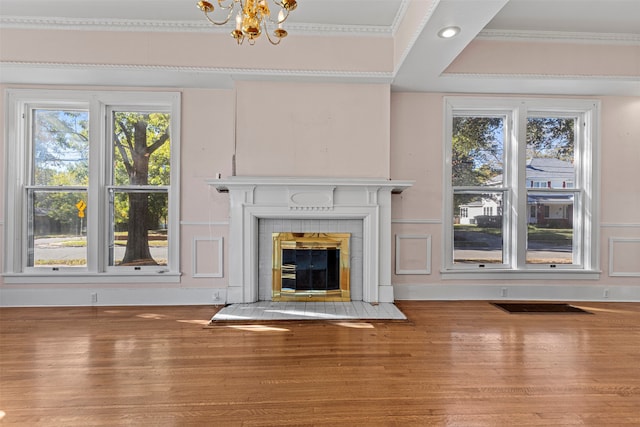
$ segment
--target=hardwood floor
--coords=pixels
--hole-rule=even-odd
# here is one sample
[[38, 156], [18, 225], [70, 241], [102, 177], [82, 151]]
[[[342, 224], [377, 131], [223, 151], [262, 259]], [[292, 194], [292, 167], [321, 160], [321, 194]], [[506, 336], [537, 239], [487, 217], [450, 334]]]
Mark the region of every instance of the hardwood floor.
[[338, 322], [328, 321], [291, 321], [205, 325], [217, 309], [212, 307], [5, 308], [0, 310], [0, 425], [93, 426], [137, 425], [146, 426], [439, 426], [640, 426], [640, 303], [576, 303], [595, 314], [509, 314], [485, 302], [420, 302], [397, 302], [409, 321]]

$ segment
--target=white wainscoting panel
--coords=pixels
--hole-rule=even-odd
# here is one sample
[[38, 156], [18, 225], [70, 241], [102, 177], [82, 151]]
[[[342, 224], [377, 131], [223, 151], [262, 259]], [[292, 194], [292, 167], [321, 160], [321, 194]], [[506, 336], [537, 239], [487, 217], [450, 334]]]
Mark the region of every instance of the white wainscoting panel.
[[397, 234], [395, 240], [395, 275], [426, 275], [431, 274], [431, 235], [413, 234]]
[[640, 277], [640, 238], [619, 238], [613, 237], [609, 239], [609, 276], [636, 277]]
[[212, 278], [219, 278], [223, 277], [223, 237], [194, 237], [192, 244], [192, 277], [197, 278], [209, 277]]

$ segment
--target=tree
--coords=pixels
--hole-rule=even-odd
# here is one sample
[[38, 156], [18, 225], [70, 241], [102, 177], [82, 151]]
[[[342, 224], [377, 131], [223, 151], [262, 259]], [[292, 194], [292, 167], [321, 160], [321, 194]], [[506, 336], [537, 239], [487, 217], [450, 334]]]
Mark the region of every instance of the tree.
[[[169, 122], [170, 114], [161, 113], [115, 112], [113, 116], [114, 128], [114, 177], [116, 185], [146, 186], [150, 184], [155, 185], [167, 185], [169, 173], [168, 153], [170, 142]], [[132, 264], [157, 265], [156, 261], [152, 258], [149, 247], [149, 236], [148, 232], [155, 219], [150, 214], [150, 193], [143, 191], [131, 191], [126, 193], [128, 201], [127, 242], [122, 264]], [[149, 170], [163, 170], [167, 173], [152, 183], [149, 182]], [[157, 165], [154, 161], [154, 155], [157, 152], [166, 154]], [[121, 182], [125, 176], [128, 182]]]
[[502, 172], [503, 164], [503, 142], [502, 137], [503, 119], [499, 117], [479, 117], [463, 116], [454, 118], [453, 123], [452, 146], [452, 185], [457, 186], [468, 186], [483, 185]]
[[[503, 119], [499, 117], [488, 117], [458, 116], [453, 119], [452, 146], [452, 186], [482, 186], [489, 185], [494, 178], [502, 173], [503, 165]], [[454, 212], [458, 212], [461, 205], [480, 200], [484, 197], [497, 198], [496, 194], [488, 192], [484, 195], [459, 193], [453, 196]]]
[[33, 175], [31, 180], [34, 185], [59, 189], [59, 191], [48, 191], [34, 190], [32, 197], [34, 212], [34, 216], [45, 216], [50, 220], [43, 223], [35, 220], [35, 234], [55, 232], [81, 232], [78, 222], [78, 211], [75, 205], [81, 199], [86, 200], [86, 191], [68, 191], [64, 187], [88, 185], [88, 170], [89, 148], [88, 128], [89, 116], [87, 111], [77, 110], [38, 109], [33, 112], [34, 123], [33, 132]]
[[34, 170], [33, 185], [52, 185], [57, 174], [68, 172], [72, 180], [59, 185], [88, 185], [88, 163], [89, 151], [88, 134], [89, 130], [88, 125], [89, 116], [87, 111], [45, 110], [34, 110], [35, 125], [34, 130]]
[[574, 131], [576, 119], [572, 118], [542, 117], [530, 117], [527, 122], [527, 158], [555, 158], [566, 161], [572, 162], [574, 153]]

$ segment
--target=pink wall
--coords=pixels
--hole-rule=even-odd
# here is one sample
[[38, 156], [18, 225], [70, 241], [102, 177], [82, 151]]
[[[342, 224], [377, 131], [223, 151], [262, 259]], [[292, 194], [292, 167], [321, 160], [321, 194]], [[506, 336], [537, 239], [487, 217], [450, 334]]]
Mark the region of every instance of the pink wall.
[[447, 73], [493, 74], [504, 75], [518, 75], [613, 76], [636, 78], [640, 75], [640, 45], [620, 45], [592, 44], [528, 42], [473, 40], [447, 69]]
[[263, 39], [254, 46], [237, 46], [226, 33], [188, 32], [84, 31], [80, 33], [75, 30], [28, 30], [0, 28], [0, 59], [4, 61], [70, 64], [107, 64], [133, 66], [162, 66], [184, 68], [203, 68], [225, 70], [229, 73], [239, 73], [244, 69], [255, 69], [258, 63], [262, 69], [290, 70], [295, 73], [304, 70], [346, 71], [374, 73], [393, 71], [393, 40], [387, 37], [340, 37], [338, 42], [336, 38], [311, 36], [289, 37], [276, 49]]
[[636, 97], [603, 97], [602, 102], [602, 137], [601, 158], [602, 178], [601, 219], [603, 223], [614, 224], [640, 223], [640, 192], [638, 188], [638, 169], [640, 165], [640, 99]]
[[231, 176], [232, 166], [234, 128], [233, 130], [235, 95], [233, 91], [198, 89], [187, 89], [182, 91], [182, 116], [181, 162], [183, 166], [181, 170], [181, 213], [183, 221], [192, 221], [228, 220], [228, 207], [227, 198], [216, 193], [209, 194], [211, 189], [204, 180], [214, 178], [219, 173], [223, 176]]
[[394, 93], [391, 99], [392, 117], [391, 175], [393, 179], [407, 179], [416, 181], [412, 187], [396, 197], [392, 213], [393, 218], [426, 218], [439, 220], [442, 214], [442, 174], [443, 156], [442, 143], [443, 109], [442, 105], [443, 94]]
[[389, 178], [390, 152], [389, 142], [390, 122], [390, 90], [388, 85], [371, 85], [246, 82], [237, 82], [237, 175], [292, 176], [324, 176]]

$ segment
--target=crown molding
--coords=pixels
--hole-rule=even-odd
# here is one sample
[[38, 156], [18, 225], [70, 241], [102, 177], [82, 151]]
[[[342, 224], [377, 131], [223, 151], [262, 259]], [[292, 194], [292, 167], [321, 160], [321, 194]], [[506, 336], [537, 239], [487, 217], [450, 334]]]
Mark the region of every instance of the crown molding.
[[505, 41], [518, 41], [572, 43], [606, 44], [640, 45], [640, 34], [620, 33], [599, 33], [577, 32], [541, 31], [509, 30], [482, 30], [475, 39], [482, 40]]
[[[102, 19], [46, 17], [1, 16], [0, 21], [0, 28], [17, 29], [62, 30], [116, 31], [131, 32], [195, 32], [226, 33], [234, 28], [234, 24], [230, 23], [219, 26], [212, 25], [206, 21], [131, 20], [123, 19]], [[350, 25], [291, 23], [287, 23], [287, 28], [290, 32], [308, 35], [341, 35], [348, 34], [352, 36], [392, 36], [395, 26], [399, 25], [400, 17], [396, 16], [393, 27], [385, 26]]]
[[413, 87], [412, 91], [421, 91], [438, 90], [444, 92], [471, 93], [489, 93], [551, 95], [576, 96], [640, 96], [640, 76], [614, 75], [569, 74], [521, 73], [508, 74], [504, 73], [443, 73], [433, 87]]
[[[391, 84], [394, 75], [390, 72], [353, 71], [331, 70], [274, 69], [261, 69], [230, 67], [205, 67], [121, 64], [74, 63], [5, 61], [0, 61], [0, 65], [3, 69], [1, 83], [11, 84], [11, 70], [18, 72], [23, 69], [42, 69], [62, 71], [80, 71], [93, 70], [131, 72], [140, 72], [155, 73], [165, 75], [175, 74], [190, 75], [209, 75], [230, 76], [232, 80], [266, 80], [303, 81], [307, 79], [332, 81], [363, 82], [382, 84]], [[149, 82], [143, 80], [130, 83], [139, 86], [146, 86]], [[180, 87], [184, 84], [177, 84], [167, 81], [167, 85], [171, 85]], [[44, 80], [33, 83], [41, 84], [50, 84]], [[74, 84], [86, 84], [76, 80]], [[108, 81], [103, 84], [110, 84]]]
[[[440, 1], [441, 0], [434, 0], [430, 5], [427, 11], [423, 16], [420, 22], [416, 28], [409, 41], [406, 45], [394, 67], [393, 75], [395, 76], [418, 40], [429, 20], [433, 15], [436, 8]], [[408, 2], [403, 2], [397, 17], [404, 17], [408, 7]], [[396, 31], [400, 24], [400, 22], [394, 22], [394, 30], [393, 34], [395, 37]], [[397, 20], [401, 22], [401, 19]]]
[[230, 67], [208, 67], [186, 66], [145, 65], [123, 64], [78, 63], [36, 62], [14, 61], [0, 61], [0, 65], [5, 66], [21, 66], [54, 68], [93, 69], [97, 68], [106, 69], [139, 70], [175, 71], [234, 74], [245, 74], [276, 75], [285, 74], [293, 76], [302, 76], [306, 75], [321, 76], [367, 77], [390, 78], [393, 74], [389, 72], [373, 72], [353, 71], [331, 70], [312, 70], [290, 69], [262, 69]]
[[[391, 26], [391, 33], [394, 37], [400, 27], [409, 6], [410, 0], [402, 0], [398, 9], [396, 16], [395, 16]], [[430, 16], [432, 11], [439, 0], [435, 0], [431, 5], [428, 15]]]
[[544, 74], [540, 73], [536, 74], [530, 73], [515, 73], [511, 74], [501, 73], [452, 73], [444, 72], [441, 77], [461, 78], [508, 79], [518, 78], [516, 79], [534, 79], [532, 80], [543, 79], [572, 80], [597, 80], [608, 81], [631, 82], [640, 82], [640, 76], [617, 75], [591, 75], [585, 74], [581, 75], [573, 74]]

